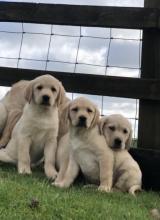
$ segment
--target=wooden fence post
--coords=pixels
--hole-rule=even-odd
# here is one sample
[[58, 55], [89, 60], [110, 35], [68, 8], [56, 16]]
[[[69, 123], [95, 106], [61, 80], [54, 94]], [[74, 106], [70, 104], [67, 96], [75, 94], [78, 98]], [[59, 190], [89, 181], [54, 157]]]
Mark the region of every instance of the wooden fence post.
[[[139, 112], [139, 116], [138, 147], [141, 148], [149, 148], [156, 149], [154, 148], [160, 149], [160, 101], [156, 101], [140, 100]], [[144, 29], [143, 34], [142, 55], [141, 77], [144, 78], [149, 78], [160, 79], [160, 30], [156, 29]], [[144, 7], [149, 8], [159, 8], [160, 10], [160, 1], [158, 0], [145, 0], [144, 3]]]

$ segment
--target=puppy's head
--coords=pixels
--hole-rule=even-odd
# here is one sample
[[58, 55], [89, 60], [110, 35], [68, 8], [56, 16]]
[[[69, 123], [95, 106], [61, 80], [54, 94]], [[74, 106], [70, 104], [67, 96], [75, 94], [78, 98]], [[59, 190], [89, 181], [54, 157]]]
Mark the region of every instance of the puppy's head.
[[112, 149], [118, 150], [129, 149], [131, 144], [132, 138], [132, 128], [130, 123], [126, 118], [121, 115], [116, 114], [108, 117], [103, 117], [100, 121], [100, 133], [104, 135], [107, 143]]
[[50, 75], [43, 75], [39, 77], [38, 77], [31, 81], [26, 89], [25, 96], [26, 100], [30, 103], [32, 102], [38, 105], [46, 106], [47, 107], [56, 105], [60, 105], [63, 101], [63, 99], [65, 96], [65, 91], [61, 83], [57, 79]]
[[65, 121], [69, 119], [70, 123], [73, 127], [82, 128], [87, 128], [85, 129], [92, 128], [98, 123], [99, 117], [99, 112], [97, 108], [92, 102], [87, 99], [83, 97], [79, 97], [81, 98], [77, 98], [71, 102], [67, 105], [63, 112], [63, 116], [64, 120]]

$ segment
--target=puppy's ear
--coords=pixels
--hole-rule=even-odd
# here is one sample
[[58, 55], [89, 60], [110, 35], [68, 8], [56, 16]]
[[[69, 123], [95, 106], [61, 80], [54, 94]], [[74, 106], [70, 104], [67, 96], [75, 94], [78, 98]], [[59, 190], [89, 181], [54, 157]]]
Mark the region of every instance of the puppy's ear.
[[99, 122], [99, 127], [100, 135], [103, 135], [104, 133], [103, 129], [105, 124], [106, 122], [107, 124], [106, 119], [106, 117], [102, 117]]
[[61, 82], [59, 82], [59, 92], [57, 97], [57, 101], [56, 99], [57, 103], [58, 107], [60, 105], [64, 102], [65, 97], [65, 93], [66, 93], [64, 88]]
[[107, 145], [109, 142], [109, 136], [107, 132], [104, 133], [104, 127], [108, 122], [108, 117], [102, 117], [100, 120], [99, 127], [100, 135], [104, 135]]
[[100, 114], [99, 110], [95, 107], [95, 111], [93, 120], [92, 120], [90, 128], [92, 128], [97, 124], [99, 120]]
[[[69, 116], [70, 102], [66, 103], [59, 111], [59, 128], [62, 130], [60, 131], [65, 130], [67, 129], [68, 131], [69, 123]], [[66, 133], [64, 132], [63, 132], [61, 133]]]
[[33, 82], [31, 81], [27, 87], [25, 91], [25, 98], [28, 103], [30, 103], [32, 99], [33, 95]]
[[130, 129], [129, 137], [128, 138], [125, 144], [125, 147], [128, 151], [130, 149], [132, 141], [132, 129]]

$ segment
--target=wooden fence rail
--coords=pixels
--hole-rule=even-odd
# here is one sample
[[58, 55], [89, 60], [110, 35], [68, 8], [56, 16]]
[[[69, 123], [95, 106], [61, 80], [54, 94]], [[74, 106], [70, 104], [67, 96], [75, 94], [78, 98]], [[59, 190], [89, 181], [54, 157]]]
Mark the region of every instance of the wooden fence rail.
[[66, 25], [89, 26], [105, 27], [122, 28], [138, 29], [153, 28], [160, 28], [160, 10], [153, 8], [135, 8], [125, 7], [87, 6], [78, 5], [46, 4], [24, 3], [0, 2], [0, 21], [17, 22], [36, 23], [53, 24]]
[[[54, 76], [62, 82], [67, 92], [73, 92], [87, 94], [91, 94], [96, 95], [121, 97], [137, 99], [154, 100], [160, 100], [160, 80], [150, 79], [144, 79], [125, 77], [121, 77], [107, 76], [99, 75], [85, 74], [75, 73], [61, 72], [47, 71], [47, 74], [50, 74]], [[22, 79], [30, 80], [40, 75], [46, 74], [46, 71], [38, 70], [20, 69], [14, 68], [0, 67], [0, 86], [10, 86], [14, 83]]]

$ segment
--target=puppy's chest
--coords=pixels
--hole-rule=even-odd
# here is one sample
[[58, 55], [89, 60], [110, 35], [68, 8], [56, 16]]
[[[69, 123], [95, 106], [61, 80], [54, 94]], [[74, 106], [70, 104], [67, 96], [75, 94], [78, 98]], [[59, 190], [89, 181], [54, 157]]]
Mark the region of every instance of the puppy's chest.
[[50, 130], [36, 129], [35, 129], [31, 135], [30, 137], [31, 139], [31, 144], [30, 151], [31, 159], [33, 163], [37, 161], [42, 157], [44, 153], [44, 149], [49, 138], [50, 138], [48, 134], [49, 134]]
[[35, 120], [29, 121], [23, 126], [22, 131], [22, 136], [25, 135], [23, 136], [29, 137], [29, 138], [31, 141], [31, 150], [34, 152], [38, 151], [41, 149], [42, 151], [46, 143], [50, 137], [51, 133], [56, 139], [58, 131], [57, 130], [57, 125], [54, 124], [51, 119], [51, 122], [40, 119], [39, 121]]
[[75, 159], [79, 165], [83, 174], [84, 174], [86, 178], [90, 180], [90, 181], [94, 183], [95, 182], [99, 180], [99, 167], [98, 162], [96, 156], [92, 150], [92, 146], [90, 146], [90, 144], [84, 141], [79, 140], [81, 139], [74, 138], [71, 143], [72, 147], [73, 154]]
[[49, 120], [45, 120], [45, 118], [34, 119], [34, 118], [32, 119], [27, 120], [29, 121], [25, 121], [25, 123], [21, 123], [22, 125], [22, 130], [21, 128], [22, 133], [32, 137], [35, 139], [38, 139], [45, 135], [52, 130], [54, 133], [54, 131], [57, 132], [58, 128], [58, 120], [55, 120], [55, 122], [52, 118]]
[[46, 142], [49, 131], [49, 130], [38, 129], [34, 129], [30, 135], [32, 141], [32, 145], [44, 145], [45, 141]]

